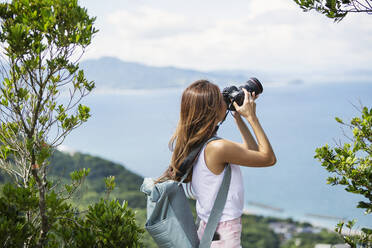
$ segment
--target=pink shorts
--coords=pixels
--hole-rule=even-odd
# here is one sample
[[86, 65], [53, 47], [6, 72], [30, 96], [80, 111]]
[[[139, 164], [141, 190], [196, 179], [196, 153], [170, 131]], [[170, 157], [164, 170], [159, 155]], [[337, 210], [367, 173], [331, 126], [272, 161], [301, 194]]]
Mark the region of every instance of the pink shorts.
[[[241, 217], [235, 219], [227, 221], [221, 222], [218, 224], [216, 232], [220, 234], [220, 240], [212, 241], [211, 246], [211, 248], [241, 248], [241, 232], [242, 230]], [[206, 224], [202, 219], [199, 226], [198, 231], [199, 240], [202, 236], [204, 232], [206, 225]]]

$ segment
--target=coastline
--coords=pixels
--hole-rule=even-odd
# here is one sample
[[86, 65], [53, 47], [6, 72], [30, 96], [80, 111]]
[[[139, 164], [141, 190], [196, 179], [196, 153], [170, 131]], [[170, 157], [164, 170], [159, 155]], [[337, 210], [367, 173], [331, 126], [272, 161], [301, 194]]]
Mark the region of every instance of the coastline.
[[[322, 215], [310, 213], [304, 214], [303, 215], [297, 214], [291, 214], [279, 208], [255, 202], [254, 204], [250, 203], [251, 204], [246, 205], [243, 211], [243, 215], [251, 215], [276, 218], [280, 220], [286, 221], [291, 220], [299, 224], [304, 224], [308, 223], [316, 230], [326, 229], [326, 230], [331, 232], [335, 232], [336, 225], [341, 221], [347, 222], [348, 220], [344, 218], [333, 216]], [[351, 230], [344, 228], [342, 234], [350, 235], [351, 234], [359, 234], [361, 233], [357, 225], [357, 228]]]
[[289, 213], [280, 208], [275, 207], [271, 206], [265, 206], [263, 203], [260, 207], [257, 203], [254, 204], [250, 204], [246, 205], [243, 211], [243, 214], [252, 215], [259, 215], [267, 217], [272, 217], [282, 219], [291, 219], [297, 222], [304, 223], [308, 223], [315, 227], [322, 228], [332, 231], [334, 231], [336, 224], [340, 221], [347, 221], [341, 217], [321, 215], [309, 213], [305, 214], [299, 214]]

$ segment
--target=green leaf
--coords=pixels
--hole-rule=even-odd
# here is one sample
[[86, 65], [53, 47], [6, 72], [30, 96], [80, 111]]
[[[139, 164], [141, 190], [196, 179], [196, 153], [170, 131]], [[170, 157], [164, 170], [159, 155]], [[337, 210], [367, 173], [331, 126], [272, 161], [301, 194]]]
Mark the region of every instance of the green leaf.
[[347, 228], [352, 229], [353, 226], [355, 225], [356, 221], [355, 219], [352, 220], [347, 222], [346, 226]]
[[336, 117], [335, 116], [335, 120], [340, 123], [343, 124], [344, 124], [342, 120], [340, 118]]

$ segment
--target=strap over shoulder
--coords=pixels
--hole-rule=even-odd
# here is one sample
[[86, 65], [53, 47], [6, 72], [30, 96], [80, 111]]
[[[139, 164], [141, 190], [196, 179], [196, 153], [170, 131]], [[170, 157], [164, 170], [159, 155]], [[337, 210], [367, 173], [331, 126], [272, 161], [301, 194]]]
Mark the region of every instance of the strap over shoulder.
[[[209, 248], [211, 244], [213, 236], [217, 228], [218, 223], [221, 218], [224, 207], [226, 202], [231, 180], [231, 168], [230, 164], [227, 164], [226, 171], [223, 178], [221, 185], [218, 192], [213, 206], [202, 238], [198, 247], [201, 248]], [[192, 151], [182, 164], [181, 166], [188, 166], [188, 167], [185, 173], [178, 184], [179, 185], [186, 179], [193, 167], [193, 163], [195, 159], [200, 153], [203, 147], [211, 141], [221, 139], [218, 137], [214, 136], [208, 140], [197, 148]]]
[[180, 183], [182, 183], [187, 177], [192, 169], [193, 166], [192, 166], [204, 146], [205, 145], [212, 141], [217, 140], [222, 138], [215, 136], [213, 136], [205, 142], [201, 144], [193, 150], [190, 153], [183, 162], [180, 167], [179, 170], [178, 176], [182, 176]]
[[199, 248], [209, 248], [211, 245], [212, 239], [222, 215], [223, 210], [225, 206], [230, 185], [231, 179], [231, 168], [230, 164], [228, 164], [219, 190], [217, 195], [206, 226], [204, 232], [203, 236], [200, 242]]

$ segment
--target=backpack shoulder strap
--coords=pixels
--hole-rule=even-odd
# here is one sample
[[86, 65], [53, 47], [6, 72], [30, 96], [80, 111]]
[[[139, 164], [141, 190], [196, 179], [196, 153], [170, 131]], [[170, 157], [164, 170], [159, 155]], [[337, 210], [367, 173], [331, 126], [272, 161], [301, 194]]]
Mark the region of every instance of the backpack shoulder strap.
[[199, 248], [209, 248], [211, 245], [212, 239], [215, 232], [220, 219], [222, 215], [223, 209], [224, 209], [227, 197], [231, 179], [231, 167], [228, 163], [222, 182], [212, 209], [202, 238], [200, 242]]
[[[229, 164], [227, 164], [226, 170], [219, 190], [210, 215], [202, 238], [200, 242], [199, 248], [209, 248], [211, 244], [212, 240], [223, 211], [226, 202], [231, 180], [231, 168]], [[205, 144], [207, 144], [212, 141], [220, 139], [219, 137], [213, 136], [213, 137], [203, 144], [202, 144], [196, 149], [192, 151], [182, 164], [181, 166], [184, 166], [188, 163], [191, 163], [195, 161], [195, 159], [200, 153]], [[193, 166], [189, 165], [189, 167], [186, 172], [181, 179], [178, 185], [180, 185], [187, 177], [191, 170], [192, 170]], [[186, 164], [185, 161], [188, 161]]]
[[213, 136], [204, 143], [200, 144], [197, 148], [191, 151], [190, 153], [183, 162], [180, 167], [180, 172], [185, 171], [179, 183], [180, 185], [185, 180], [191, 171], [193, 167], [192, 164], [198, 156], [204, 146], [205, 145], [212, 141], [217, 140], [222, 138], [215, 136]]

